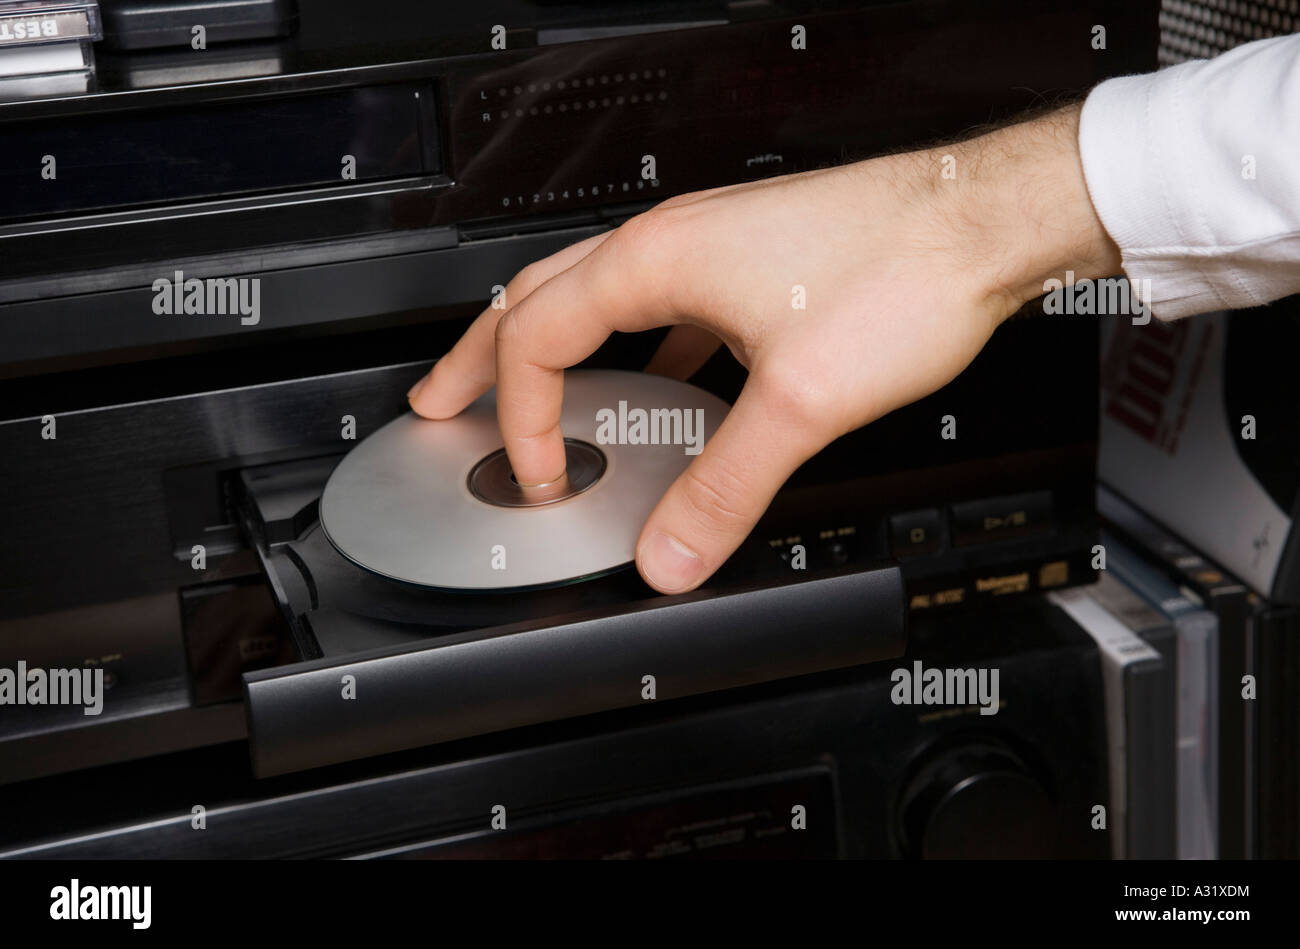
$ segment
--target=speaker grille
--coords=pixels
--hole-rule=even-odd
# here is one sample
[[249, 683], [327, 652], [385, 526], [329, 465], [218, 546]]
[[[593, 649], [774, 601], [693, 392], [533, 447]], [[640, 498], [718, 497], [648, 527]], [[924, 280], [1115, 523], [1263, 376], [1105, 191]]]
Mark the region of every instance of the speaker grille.
[[1163, 0], [1160, 21], [1161, 35], [1159, 53], [1159, 65], [1170, 65], [1193, 59], [1210, 58], [1234, 47], [1258, 39], [1291, 33], [1300, 28], [1300, 0]]

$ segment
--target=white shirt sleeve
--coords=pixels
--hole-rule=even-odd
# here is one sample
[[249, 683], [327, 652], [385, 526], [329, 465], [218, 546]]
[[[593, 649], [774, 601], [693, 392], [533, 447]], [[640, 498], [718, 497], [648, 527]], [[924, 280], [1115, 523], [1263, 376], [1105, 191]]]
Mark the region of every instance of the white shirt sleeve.
[[1124, 271], [1157, 318], [1169, 320], [1205, 311], [1253, 307], [1300, 291], [1300, 34], [1251, 42], [1211, 60], [1184, 63], [1147, 75], [1114, 78], [1097, 86], [1086, 99], [1081, 115], [1079, 143], [1086, 184], [1101, 222], [1121, 250]]

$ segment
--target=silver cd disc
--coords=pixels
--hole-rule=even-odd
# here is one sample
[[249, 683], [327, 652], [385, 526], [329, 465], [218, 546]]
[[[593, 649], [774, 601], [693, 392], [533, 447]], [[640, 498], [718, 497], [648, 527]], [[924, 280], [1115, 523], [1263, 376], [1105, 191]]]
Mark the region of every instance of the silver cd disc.
[[623, 371], [587, 370], [566, 372], [561, 426], [566, 440], [567, 470], [565, 478], [553, 485], [522, 489], [510, 472], [496, 418], [495, 392], [487, 393], [451, 420], [427, 420], [409, 411], [359, 443], [335, 468], [320, 499], [320, 522], [329, 540], [342, 555], [369, 571], [391, 579], [448, 590], [485, 591], [555, 585], [604, 574], [631, 563], [642, 526], [659, 499], [717, 429], [728, 410], [726, 402], [694, 386], [663, 377]]

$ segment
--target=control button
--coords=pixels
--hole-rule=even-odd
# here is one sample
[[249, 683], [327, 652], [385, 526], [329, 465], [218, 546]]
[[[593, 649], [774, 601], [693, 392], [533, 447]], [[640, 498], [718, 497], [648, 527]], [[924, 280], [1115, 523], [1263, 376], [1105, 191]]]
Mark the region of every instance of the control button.
[[1052, 496], [1049, 490], [959, 503], [950, 506], [955, 546], [963, 546], [1027, 535], [1050, 529], [1052, 518]]
[[905, 788], [898, 808], [901, 820], [899, 830], [905, 857], [932, 859], [1039, 859], [1051, 857], [1060, 817], [1049, 792], [1013, 752], [992, 741], [977, 741], [929, 759]]
[[889, 520], [890, 546], [893, 556], [898, 558], [922, 555], [938, 552], [942, 545], [942, 520], [938, 509], [924, 509], [891, 516]]
[[817, 532], [819, 560], [836, 567], [845, 565], [856, 556], [858, 547], [857, 540], [857, 527], [849, 525], [823, 529]]

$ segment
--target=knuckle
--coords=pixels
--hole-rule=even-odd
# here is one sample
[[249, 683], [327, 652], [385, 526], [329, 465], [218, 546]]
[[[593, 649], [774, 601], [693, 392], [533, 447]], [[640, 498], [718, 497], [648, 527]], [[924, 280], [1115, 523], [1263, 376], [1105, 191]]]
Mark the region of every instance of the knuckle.
[[612, 265], [605, 273], [619, 281], [621, 290], [638, 294], [664, 312], [678, 312], [682, 306], [683, 285], [691, 282], [680, 278], [689, 263], [690, 229], [681, 225], [690, 208], [668, 208], [656, 207], [625, 222], [611, 236], [602, 248]]
[[661, 202], [655, 206], [653, 210], [660, 210], [676, 208], [693, 202], [700, 199], [700, 192], [689, 192], [682, 194], [673, 196]]
[[559, 422], [550, 423], [536, 422], [532, 428], [511, 432], [511, 436], [515, 441], [526, 444], [545, 443], [554, 438], [563, 438]]
[[611, 238], [617, 246], [640, 256], [653, 255], [672, 248], [674, 244], [672, 237], [681, 214], [678, 208], [659, 206], [636, 216], [623, 223]]
[[765, 409], [772, 421], [796, 430], [813, 433], [827, 427], [832, 408], [826, 388], [818, 372], [788, 359], [765, 365], [755, 378], [760, 386], [760, 394]]
[[521, 321], [516, 309], [512, 308], [505, 313], [496, 324], [494, 332], [494, 338], [498, 351], [511, 346], [520, 339]]
[[519, 299], [529, 294], [546, 282], [548, 269], [545, 265], [546, 260], [532, 262], [520, 270], [510, 282], [507, 288], [508, 299]]
[[687, 469], [683, 476], [682, 497], [692, 522], [712, 534], [729, 534], [749, 528], [749, 521], [744, 500], [747, 490], [744, 480], [722, 466], [715, 465], [706, 473], [695, 470], [696, 466]]

